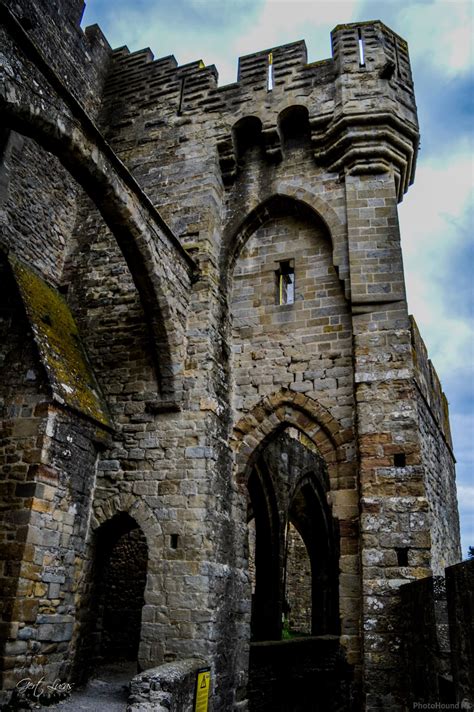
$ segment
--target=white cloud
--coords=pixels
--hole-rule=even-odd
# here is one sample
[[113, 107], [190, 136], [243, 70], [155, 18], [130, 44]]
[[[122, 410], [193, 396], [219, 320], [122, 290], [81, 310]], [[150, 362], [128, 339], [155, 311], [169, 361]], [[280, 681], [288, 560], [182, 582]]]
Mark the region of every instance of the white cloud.
[[[467, 246], [473, 235], [466, 228], [468, 211], [472, 200], [472, 161], [466, 144], [462, 143], [453, 154], [449, 163], [433, 160], [420, 163], [415, 181], [399, 210], [409, 308], [416, 319], [435, 366], [440, 376], [450, 373], [453, 365], [462, 361], [462, 355], [469, 355], [474, 340], [472, 324], [464, 315], [462, 309], [455, 310], [456, 298], [451, 280], [445, 277], [456, 252]], [[471, 269], [466, 263], [461, 269]]]
[[404, 27], [404, 37], [409, 43], [410, 55], [412, 59], [429, 57], [429, 61], [440, 71], [444, 73], [453, 74], [466, 69], [472, 64], [473, 54], [472, 43], [473, 5], [470, 0], [436, 0], [430, 3], [420, 2], [400, 3], [399, 18]]
[[[456, 451], [459, 461], [462, 462], [466, 470], [462, 484], [466, 483], [468, 479], [472, 479], [474, 470], [474, 418], [471, 413], [454, 413], [451, 417], [451, 426], [456, 432], [457, 436], [456, 447]], [[473, 480], [473, 488], [474, 486], [474, 478]]]
[[474, 512], [474, 486], [458, 484], [457, 488], [458, 498], [459, 505], [463, 507], [465, 510]]
[[331, 56], [330, 49], [330, 30], [337, 24], [341, 22], [349, 22], [354, 16], [357, 6], [357, 0], [347, 0], [340, 2], [330, 2], [326, 0], [298, 0], [294, 3], [287, 0], [266, 0], [257, 22], [250, 31], [236, 40], [233, 45], [237, 55], [247, 54], [269, 47], [294, 41], [298, 39], [306, 39], [310, 53], [317, 53], [318, 58], [325, 58]]
[[436, 249], [447, 250], [452, 249], [452, 243], [446, 240], [446, 231], [452, 233], [451, 238], [461, 240], [463, 235], [456, 235], [453, 226], [469, 205], [473, 188], [473, 163], [471, 155], [471, 147], [466, 140], [452, 147], [449, 161], [442, 159], [422, 160], [418, 163], [415, 181], [400, 207], [400, 218], [403, 223], [403, 233], [406, 238], [404, 248], [406, 254], [415, 254], [427, 248], [433, 249], [436, 242]]

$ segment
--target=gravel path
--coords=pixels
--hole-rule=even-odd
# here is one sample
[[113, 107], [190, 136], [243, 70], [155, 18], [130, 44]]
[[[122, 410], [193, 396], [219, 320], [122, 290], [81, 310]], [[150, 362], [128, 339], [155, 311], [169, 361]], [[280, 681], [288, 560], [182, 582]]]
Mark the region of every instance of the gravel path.
[[112, 664], [98, 670], [96, 674], [90, 679], [85, 687], [74, 690], [69, 698], [63, 702], [52, 706], [41, 708], [46, 712], [46, 710], [61, 712], [125, 712], [128, 695], [128, 685], [133, 676], [137, 673], [136, 664], [124, 663]]

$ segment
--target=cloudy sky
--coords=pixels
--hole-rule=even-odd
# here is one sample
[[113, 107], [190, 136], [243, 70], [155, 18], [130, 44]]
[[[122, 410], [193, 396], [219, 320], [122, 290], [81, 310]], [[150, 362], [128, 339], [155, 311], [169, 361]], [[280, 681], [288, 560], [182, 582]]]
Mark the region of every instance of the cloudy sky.
[[220, 85], [235, 81], [238, 56], [301, 39], [307, 40], [309, 62], [331, 57], [329, 31], [338, 23], [380, 19], [408, 41], [414, 78], [421, 132], [421, 148], [415, 182], [399, 207], [410, 313], [414, 314], [449, 401], [457, 467], [458, 488], [464, 557], [470, 544], [474, 546], [474, 370], [473, 304], [474, 300], [474, 224], [472, 202], [473, 167], [472, 150], [472, 104], [474, 92], [473, 45], [472, 39], [474, 2], [461, 0], [116, 0], [88, 0], [83, 25], [98, 23], [113, 47], [126, 45], [133, 51], [149, 46], [157, 57], [174, 54], [180, 65], [198, 59], [217, 66]]

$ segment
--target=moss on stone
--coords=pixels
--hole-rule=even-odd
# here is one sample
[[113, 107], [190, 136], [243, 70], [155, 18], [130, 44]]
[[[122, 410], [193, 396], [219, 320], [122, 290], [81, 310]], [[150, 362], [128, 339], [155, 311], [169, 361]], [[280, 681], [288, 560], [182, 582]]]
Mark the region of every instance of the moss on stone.
[[34, 336], [41, 360], [45, 368], [54, 397], [57, 401], [78, 411], [104, 425], [110, 426], [110, 418], [81, 341], [77, 327], [68, 305], [59, 293], [42, 279], [29, 267], [10, 255], [9, 261], [17, 283]]

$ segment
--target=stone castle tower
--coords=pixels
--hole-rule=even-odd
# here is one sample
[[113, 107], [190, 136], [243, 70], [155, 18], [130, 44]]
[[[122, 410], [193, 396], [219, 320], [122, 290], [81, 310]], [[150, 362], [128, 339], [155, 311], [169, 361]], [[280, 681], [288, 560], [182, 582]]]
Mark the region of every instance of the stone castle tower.
[[[154, 60], [150, 51], [111, 50], [97, 25], [81, 31], [82, 0], [4, 0], [0, 5], [0, 245], [0, 392], [2, 487], [7, 505], [2, 511], [4, 686], [8, 691], [25, 675], [76, 680], [90, 665], [121, 658], [137, 659], [140, 671], [183, 660], [183, 690], [197, 665], [211, 667], [213, 712], [254, 709], [266, 679], [287, 700], [276, 671], [282, 670], [302, 688], [300, 707], [283, 700], [281, 709], [328, 709], [337, 689], [342, 709], [399, 710], [405, 707], [400, 585], [441, 572], [460, 558], [454, 467], [446, 400], [406, 302], [397, 208], [414, 177], [419, 134], [407, 43], [379, 21], [337, 26], [332, 34], [332, 58], [308, 64], [303, 41], [240, 58], [237, 83], [218, 87], [216, 69], [199, 61], [180, 67], [172, 56]], [[309, 707], [305, 674], [326, 699], [325, 706]]]

